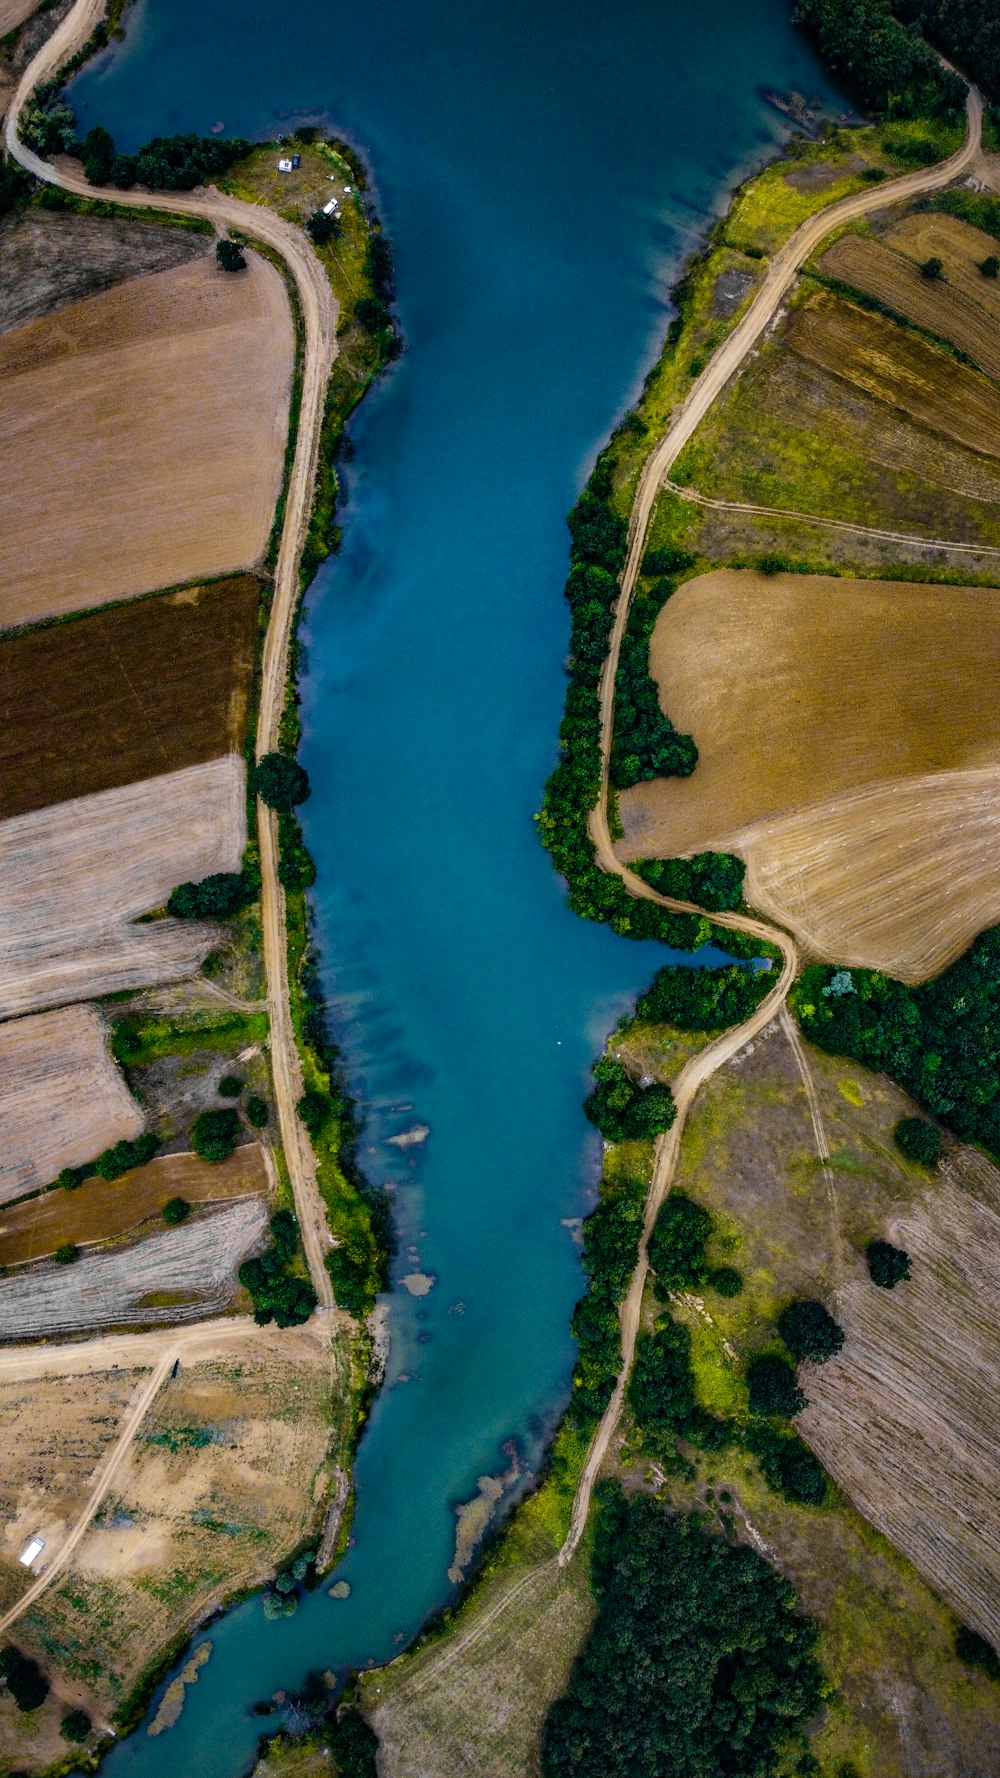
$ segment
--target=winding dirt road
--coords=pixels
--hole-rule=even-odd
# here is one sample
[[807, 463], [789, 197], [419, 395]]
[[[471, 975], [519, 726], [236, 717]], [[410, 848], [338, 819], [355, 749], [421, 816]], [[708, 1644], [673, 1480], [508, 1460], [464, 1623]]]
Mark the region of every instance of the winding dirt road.
[[[337, 305], [324, 270], [302, 231], [266, 208], [228, 197], [213, 188], [188, 194], [103, 190], [89, 185], [77, 163], [49, 164], [19, 142], [19, 115], [35, 86], [54, 75], [89, 37], [104, 15], [106, 0], [79, 0], [25, 70], [5, 118], [4, 137], [8, 153], [36, 178], [82, 196], [104, 198], [121, 207], [146, 207], [206, 219], [222, 231], [234, 226], [278, 252], [294, 280], [302, 317], [303, 333], [301, 404], [274, 582], [273, 600], [263, 651], [261, 697], [256, 742], [257, 758], [277, 747], [287, 681], [289, 645], [299, 593], [299, 565], [310, 519], [326, 389], [336, 348]], [[311, 1144], [295, 1110], [304, 1088], [290, 1011], [284, 893], [277, 876], [277, 821], [273, 813], [258, 801], [262, 880], [263, 942], [275, 1094], [281, 1137], [311, 1277], [322, 1311], [335, 1308], [332, 1286], [324, 1261], [331, 1242]]]
[[[750, 307], [694, 383], [663, 438], [647, 460], [639, 478], [629, 524], [627, 554], [600, 691], [602, 772], [600, 798], [588, 821], [599, 865], [620, 878], [630, 893], [674, 911], [705, 913], [693, 904], [660, 895], [616, 858], [608, 824], [609, 767], [619, 655], [656, 499], [670, 468], [734, 373], [774, 317], [802, 265], [830, 231], [865, 214], [943, 187], [981, 160], [982, 103], [977, 92], [970, 87], [967, 102], [968, 133], [960, 150], [939, 165], [880, 184], [841, 200], [806, 220], [776, 254]], [[648, 1240], [675, 1170], [687, 1114], [700, 1087], [782, 1009], [799, 965], [796, 946], [788, 934], [756, 918], [735, 914], [710, 914], [713, 924], [767, 940], [782, 951], [783, 965], [777, 982], [748, 1021], [720, 1035], [687, 1063], [672, 1084], [678, 1114], [671, 1129], [658, 1139], [636, 1268], [621, 1308], [622, 1362], [615, 1389], [590, 1446], [575, 1497], [569, 1531], [557, 1559], [564, 1568], [572, 1558], [586, 1525], [594, 1484], [618, 1423], [635, 1353], [648, 1261]], [[807, 1067], [802, 1074], [815, 1124], [818, 1112]], [[816, 1132], [822, 1159], [826, 1141], [820, 1120]]]

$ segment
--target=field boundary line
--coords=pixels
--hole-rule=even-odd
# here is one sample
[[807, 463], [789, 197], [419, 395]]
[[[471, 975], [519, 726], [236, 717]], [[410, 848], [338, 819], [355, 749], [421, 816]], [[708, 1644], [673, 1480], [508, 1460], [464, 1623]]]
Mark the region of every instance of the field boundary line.
[[913, 534], [864, 525], [849, 521], [787, 509], [761, 506], [752, 503], [727, 501], [706, 495], [695, 489], [683, 486], [664, 476], [662, 488], [687, 501], [713, 510], [786, 519], [916, 547], [957, 552], [1000, 556], [1000, 546], [927, 538]]

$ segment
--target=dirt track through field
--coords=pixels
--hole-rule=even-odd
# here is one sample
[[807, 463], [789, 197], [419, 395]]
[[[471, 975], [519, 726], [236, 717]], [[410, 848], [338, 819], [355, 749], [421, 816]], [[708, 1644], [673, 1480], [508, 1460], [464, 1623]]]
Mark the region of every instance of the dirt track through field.
[[[277, 747], [287, 681], [291, 630], [299, 597], [299, 565], [309, 525], [326, 390], [336, 347], [337, 305], [324, 270], [304, 233], [269, 209], [225, 196], [213, 188], [190, 194], [156, 193], [154, 206], [162, 212], [205, 217], [221, 231], [234, 226], [277, 251], [294, 278], [303, 328], [301, 396], [292, 467], [289, 475], [270, 617], [264, 645], [257, 739], [257, 757]], [[317, 1181], [315, 1155], [294, 1109], [302, 1091], [301, 1068], [291, 1022], [283, 891], [277, 877], [277, 822], [271, 812], [258, 802], [261, 855], [264, 957], [268, 988], [272, 1065], [280, 1131], [310, 1273], [322, 1310], [335, 1308], [331, 1282], [324, 1260], [332, 1242]], [[104, 17], [105, 0], [79, 0], [24, 73], [7, 113], [3, 132], [8, 153], [38, 179], [87, 197], [102, 196], [120, 208], [144, 207], [152, 201], [146, 192], [95, 191], [79, 172], [47, 163], [19, 142], [18, 127], [21, 110], [36, 85], [55, 74]]]
[[867, 526], [849, 521], [787, 509], [762, 506], [747, 502], [735, 502], [708, 496], [689, 486], [683, 486], [665, 477], [662, 485], [666, 490], [691, 503], [720, 512], [741, 514], [768, 519], [785, 519], [862, 537], [903, 544], [936, 552], [958, 552], [966, 555], [1000, 557], [1000, 546], [923, 537], [914, 534]]

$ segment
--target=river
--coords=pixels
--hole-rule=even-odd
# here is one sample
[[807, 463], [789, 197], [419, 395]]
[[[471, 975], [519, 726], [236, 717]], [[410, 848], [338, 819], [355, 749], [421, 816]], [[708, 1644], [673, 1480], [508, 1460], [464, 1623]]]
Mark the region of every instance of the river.
[[[327, 0], [138, 0], [125, 35], [72, 89], [82, 129], [102, 122], [125, 150], [177, 128], [271, 136], [295, 121], [324, 120], [365, 149], [394, 248], [407, 353], [356, 417], [343, 552], [320, 572], [307, 601], [303, 758], [315, 787], [303, 820], [319, 868], [314, 911], [335, 1027], [366, 1122], [362, 1162], [393, 1189], [401, 1239], [396, 1273], [433, 1276], [428, 1295], [391, 1294], [391, 1365], [358, 1455], [354, 1541], [338, 1574], [352, 1586], [347, 1601], [313, 1594], [293, 1619], [267, 1624], [255, 1599], [212, 1627], [213, 1654], [174, 1729], [153, 1741], [141, 1730], [110, 1757], [113, 1776], [236, 1778], [264, 1725], [246, 1704], [317, 1669], [387, 1659], [448, 1596], [457, 1504], [475, 1492], [478, 1476], [506, 1469], [511, 1441], [524, 1465], [536, 1462], [565, 1399], [574, 1354], [568, 1326], [581, 1279], [571, 1225], [593, 1202], [600, 1146], [580, 1113], [589, 1067], [612, 1023], [667, 954], [574, 918], [531, 825], [553, 757], [565, 681], [567, 535], [563, 519], [615, 418], [635, 395], [667, 322], [666, 291], [734, 181], [773, 149], [786, 127], [759, 95], [762, 86], [830, 96], [816, 61], [788, 22], [788, 0], [541, 0], [374, 0], [348, 9]], [[419, 1121], [431, 1127], [426, 1144], [400, 1151], [385, 1141]]]

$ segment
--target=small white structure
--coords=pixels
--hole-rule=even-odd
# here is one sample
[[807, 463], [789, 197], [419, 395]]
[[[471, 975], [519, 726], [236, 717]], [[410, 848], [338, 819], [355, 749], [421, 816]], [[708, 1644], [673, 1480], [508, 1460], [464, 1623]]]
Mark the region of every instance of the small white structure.
[[23, 1565], [30, 1568], [45, 1546], [42, 1538], [37, 1534], [30, 1539], [21, 1552], [18, 1561]]
[[338, 213], [338, 204], [336, 198], [330, 198], [332, 199], [323, 206], [323, 214], [329, 216], [336, 216]]
[[280, 158], [277, 163], [277, 170], [282, 173], [290, 173], [293, 169], [293, 162], [291, 158]]

